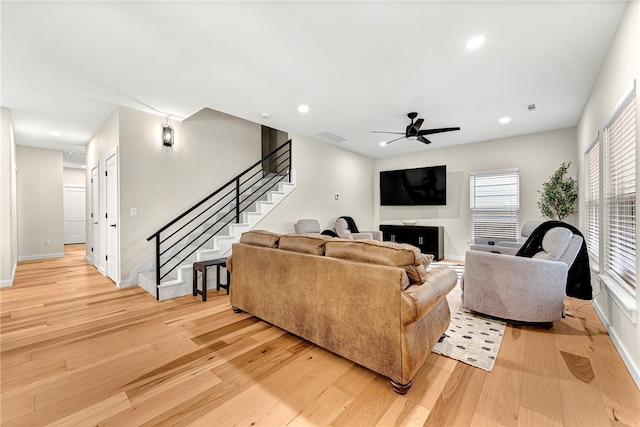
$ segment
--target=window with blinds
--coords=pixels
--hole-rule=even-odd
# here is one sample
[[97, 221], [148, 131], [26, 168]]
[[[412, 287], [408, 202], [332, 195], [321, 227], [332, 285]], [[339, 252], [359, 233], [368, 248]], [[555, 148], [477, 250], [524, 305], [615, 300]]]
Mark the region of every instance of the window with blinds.
[[606, 248], [605, 266], [609, 274], [617, 278], [632, 289], [636, 289], [636, 174], [636, 99], [634, 90], [629, 97], [616, 112], [605, 128], [606, 158], [606, 197], [605, 201], [606, 217]]
[[586, 200], [585, 205], [587, 226], [585, 235], [588, 252], [596, 259], [599, 257], [599, 222], [600, 190], [599, 161], [600, 157], [599, 153], [600, 145], [597, 139], [585, 154], [586, 174], [587, 181], [586, 190]]
[[511, 239], [517, 239], [519, 232], [519, 169], [514, 169], [496, 171], [474, 172], [470, 173], [470, 206], [471, 228], [471, 238], [474, 242], [478, 238]]

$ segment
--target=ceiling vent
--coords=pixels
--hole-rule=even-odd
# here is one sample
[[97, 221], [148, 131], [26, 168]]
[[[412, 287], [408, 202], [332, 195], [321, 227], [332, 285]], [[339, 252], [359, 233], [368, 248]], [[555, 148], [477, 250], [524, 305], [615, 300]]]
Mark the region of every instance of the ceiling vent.
[[532, 112], [536, 110], [536, 104], [528, 104], [527, 106], [527, 110], [530, 112]]
[[343, 137], [328, 131], [323, 131], [325, 132], [318, 133], [317, 136], [319, 136], [325, 139], [330, 140], [337, 143], [342, 142], [347, 140]]

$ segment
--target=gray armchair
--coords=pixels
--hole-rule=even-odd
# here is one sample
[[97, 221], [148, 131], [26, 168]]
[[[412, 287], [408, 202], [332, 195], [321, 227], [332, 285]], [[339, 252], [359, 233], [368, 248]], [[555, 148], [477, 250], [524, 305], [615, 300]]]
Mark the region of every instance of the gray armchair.
[[[575, 260], [583, 241], [582, 237], [565, 228], [558, 227], [548, 230], [542, 240], [542, 250], [530, 258], [498, 253], [482, 250], [470, 250], [465, 253], [465, 269], [461, 284], [463, 292], [462, 303], [465, 308], [499, 318], [524, 322], [547, 323], [559, 320], [563, 316], [565, 290], [567, 283], [568, 270]], [[487, 246], [494, 251], [494, 246]]]
[[358, 240], [366, 239], [373, 240], [382, 241], [382, 231], [355, 231], [351, 230], [346, 220], [342, 216], [336, 220], [335, 226], [335, 230], [337, 235], [342, 238]]

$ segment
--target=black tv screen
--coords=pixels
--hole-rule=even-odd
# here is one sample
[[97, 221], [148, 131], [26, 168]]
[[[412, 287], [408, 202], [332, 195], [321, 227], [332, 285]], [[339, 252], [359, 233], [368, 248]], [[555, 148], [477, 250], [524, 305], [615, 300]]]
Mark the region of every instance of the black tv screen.
[[382, 206], [433, 205], [446, 205], [446, 165], [399, 170], [383, 171], [380, 172], [380, 201]]

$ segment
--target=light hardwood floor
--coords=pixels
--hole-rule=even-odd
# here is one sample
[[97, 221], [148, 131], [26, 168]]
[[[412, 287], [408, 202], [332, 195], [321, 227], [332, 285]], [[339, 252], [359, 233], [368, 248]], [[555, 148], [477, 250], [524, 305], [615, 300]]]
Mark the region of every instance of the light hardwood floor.
[[494, 371], [489, 373], [432, 353], [414, 380], [412, 389], [404, 397], [393, 393], [387, 379], [246, 314], [233, 314], [227, 294], [211, 292], [206, 303], [192, 296], [161, 302], [137, 287], [119, 289], [84, 261], [84, 245], [66, 246], [66, 258], [19, 263], [13, 287], [0, 290], [1, 312], [1, 421], [3, 426], [84, 425], [193, 425], [212, 426], [235, 425], [344, 425], [367, 426], [421, 425], [436, 426], [640, 426], [640, 394], [592, 307], [583, 301], [567, 299], [568, 311], [575, 315], [555, 324], [553, 330], [508, 326]]

